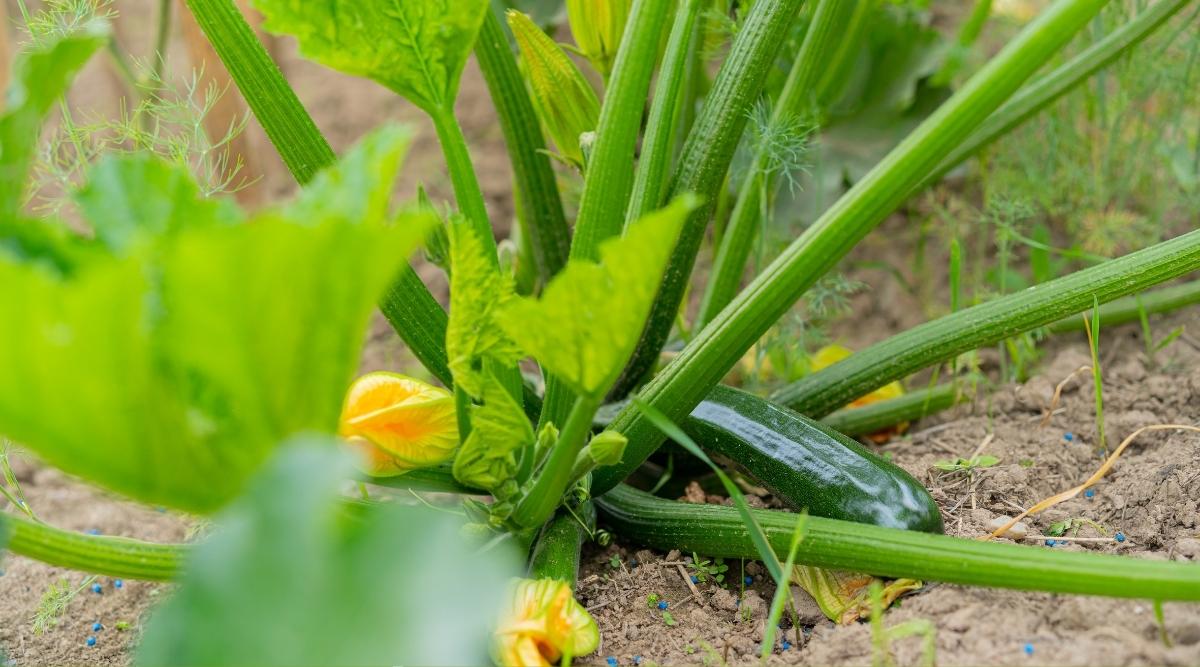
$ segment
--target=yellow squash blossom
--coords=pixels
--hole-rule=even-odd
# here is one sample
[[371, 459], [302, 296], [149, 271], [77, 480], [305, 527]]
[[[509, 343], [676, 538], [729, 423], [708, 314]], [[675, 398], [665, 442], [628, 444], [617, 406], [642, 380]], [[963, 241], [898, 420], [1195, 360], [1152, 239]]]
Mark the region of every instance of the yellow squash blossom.
[[373, 372], [360, 377], [348, 391], [339, 422], [339, 435], [364, 456], [364, 472], [374, 476], [395, 476], [414, 469], [443, 463], [451, 457], [458, 444], [458, 434], [453, 396], [446, 390], [403, 375], [385, 372]]
[[589, 59], [595, 69], [607, 80], [611, 72], [629, 14], [632, 0], [566, 0], [568, 21], [577, 46], [580, 52]]
[[563, 581], [552, 579], [515, 579], [510, 587], [509, 604], [493, 636], [492, 655], [495, 662], [503, 667], [547, 667], [557, 662], [566, 654], [576, 657], [589, 654], [599, 647], [599, 632], [596, 622], [575, 599], [570, 585]]

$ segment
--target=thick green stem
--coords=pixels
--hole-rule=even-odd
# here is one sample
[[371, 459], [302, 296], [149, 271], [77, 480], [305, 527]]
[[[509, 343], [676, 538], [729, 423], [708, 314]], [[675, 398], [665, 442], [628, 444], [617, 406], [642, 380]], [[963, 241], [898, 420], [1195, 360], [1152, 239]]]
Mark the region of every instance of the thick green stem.
[[915, 190], [922, 190], [937, 182], [948, 172], [969, 157], [1018, 126], [1109, 64], [1153, 33], [1192, 0], [1159, 0], [1141, 12], [1134, 18], [1062, 65], [1027, 86], [993, 114], [965, 141], [954, 149], [942, 162]]
[[285, 164], [299, 183], [306, 184], [316, 173], [336, 160], [336, 156], [265, 49], [232, 0], [187, 0], [188, 6]]
[[[575, 511], [577, 515], [573, 515], [566, 509], [561, 509], [556, 516], [544, 525], [535, 543], [529, 565], [529, 576], [536, 579], [549, 578], [567, 581], [574, 589], [578, 573], [581, 548], [588, 531], [593, 529], [595, 522], [595, 510], [592, 502], [586, 502]], [[588, 523], [587, 527], [580, 523], [581, 520]]]
[[704, 203], [689, 216], [671, 258], [636, 352], [610, 394], [611, 398], [621, 398], [628, 394], [654, 367], [675, 323], [708, 222], [716, 205], [720, 189], [748, 119], [749, 111], [759, 95], [804, 0], [760, 0], [755, 2], [738, 34], [706, 100], [704, 107], [685, 143], [672, 183], [671, 194], [694, 193], [704, 197]]
[[438, 111], [430, 113], [443, 153], [459, 210], [469, 221], [473, 230], [481, 237], [488, 257], [494, 264], [498, 262], [495, 251], [496, 245], [481, 188], [478, 182], [466, 141], [452, 108], [448, 107]]
[[[1101, 9], [1104, 0], [1064, 0], [1047, 9], [882, 161], [801, 235], [708, 325], [644, 389], [641, 396], [673, 420], [681, 420], [761, 336], [790, 309], [797, 299], [907, 197], [908, 193], [991, 113]], [[626, 408], [613, 425], [630, 440], [621, 464], [596, 470], [594, 489], [597, 494], [614, 487], [661, 443], [662, 437], [637, 408]]]
[[[1193, 563], [1159, 561], [1037, 548], [893, 529], [809, 516], [796, 561], [801, 564], [862, 572], [889, 577], [904, 577], [970, 585], [1116, 597], [1191, 601], [1200, 600], [1200, 567]], [[735, 507], [689, 504], [661, 499], [621, 484], [596, 502], [603, 520], [620, 535], [653, 548], [676, 549], [729, 558], [758, 558], [757, 551]], [[781, 511], [750, 510], [777, 554], [787, 555], [797, 515]]]
[[625, 218], [626, 226], [664, 205], [670, 169], [675, 153], [686, 78], [691, 66], [692, 47], [697, 35], [696, 25], [703, 0], [685, 0], [674, 21], [659, 73], [648, 118], [632, 192]]
[[[1134, 296], [1122, 298], [1104, 305], [1098, 310], [1101, 323], [1105, 328], [1138, 321], [1143, 311], [1146, 315], [1170, 312], [1191, 305], [1200, 303], [1200, 281], [1192, 281], [1150, 291]], [[1051, 333], [1057, 334], [1083, 331], [1085, 327], [1080, 317], [1071, 316], [1050, 324], [1046, 329]]]
[[837, 411], [821, 419], [822, 423], [845, 435], [854, 436], [871, 434], [901, 423], [913, 421], [952, 407], [961, 400], [962, 396], [955, 384], [945, 384], [908, 393], [898, 397], [861, 406]]
[[[671, 0], [635, 0], [620, 46], [601, 110], [596, 137], [587, 168], [570, 254], [572, 258], [597, 259], [599, 244], [606, 239], [620, 235], [633, 182], [632, 164], [646, 98], [657, 57], [663, 26], [673, 4]], [[542, 423], [561, 423], [572, 401], [571, 389], [551, 375], [547, 378]]]
[[635, 0], [617, 55], [616, 61], [602, 107], [594, 145], [587, 168], [571, 252], [572, 258], [597, 259], [599, 244], [606, 239], [620, 235], [624, 221], [624, 215], [633, 185], [633, 171], [630, 167], [633, 161], [650, 81], [653, 74], [664, 25], [674, 3], [670, 0]]
[[42, 523], [7, 514], [0, 514], [0, 528], [7, 524], [9, 535], [7, 548], [14, 553], [52, 565], [115, 577], [155, 581], [169, 581], [179, 572], [187, 549], [187, 545], [150, 543], [127, 538], [85, 535], [52, 527]]
[[527, 494], [518, 504], [513, 514], [513, 521], [521, 527], [536, 527], [548, 520], [560, 503], [567, 488], [573, 480], [571, 476], [577, 456], [584, 446], [591, 431], [593, 418], [600, 404], [598, 400], [582, 396], [577, 398], [556, 442], [553, 446], [545, 464], [537, 474], [534, 484]]
[[[752, 166], [742, 185], [729, 222], [722, 236], [696, 322], [696, 327], [702, 327], [730, 302], [737, 293], [759, 226], [764, 193], [770, 193], [775, 186], [774, 171], [768, 168], [771, 158], [768, 145], [758, 147]], [[827, 68], [839, 43], [846, 39], [845, 30], [858, 6], [864, 4], [837, 0], [820, 0], [809, 28], [783, 90], [775, 104], [770, 123], [775, 126], [790, 122], [798, 115], [816, 109], [817, 81]]]
[[773, 394], [771, 399], [817, 419], [888, 383], [931, 365], [950, 360], [962, 353], [997, 342], [1091, 308], [1095, 298], [1103, 303], [1166, 281], [1200, 268], [1200, 229], [1179, 237], [1040, 285], [977, 305], [920, 325], [858, 352], [848, 358], [790, 384]]
[[523, 214], [517, 219], [523, 224], [522, 233], [529, 241], [539, 285], [545, 285], [565, 264], [570, 248], [570, 232], [565, 217], [554, 173], [545, 150], [545, 144], [540, 125], [521, 75], [504, 26], [493, 11], [488, 11], [475, 46], [475, 53], [486, 82], [500, 122], [513, 170], [516, 195], [522, 203]]
[[[316, 173], [334, 163], [337, 157], [232, 0], [188, 0], [188, 6], [287, 167], [301, 185], [308, 183]], [[411, 268], [406, 267], [380, 302], [380, 309], [418, 359], [440, 380], [450, 387], [450, 376], [446, 363], [445, 342], [446, 314]]]

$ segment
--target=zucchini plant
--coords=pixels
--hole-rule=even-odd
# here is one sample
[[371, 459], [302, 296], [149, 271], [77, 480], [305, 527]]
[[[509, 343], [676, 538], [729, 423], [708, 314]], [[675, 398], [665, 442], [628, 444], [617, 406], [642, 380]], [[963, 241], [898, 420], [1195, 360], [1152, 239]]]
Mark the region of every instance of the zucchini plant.
[[[860, 396], [961, 354], [1200, 269], [1200, 230], [921, 325], [785, 386], [767, 400], [720, 384], [722, 377], [825, 274], [890, 213], [941, 176], [1153, 33], [1189, 1], [1159, 0], [1075, 58], [1042, 72], [1106, 4], [1101, 0], [1056, 0], [920, 123], [739, 292], [739, 283], [777, 168], [763, 147], [740, 183], [731, 170], [754, 110], [768, 104], [767, 126], [790, 126], [804, 113], [820, 128], [830, 73], [850, 67], [876, 2], [769, 0], [734, 3], [738, 28], [711, 81], [705, 0], [604, 0], [566, 3], [576, 41], [604, 83], [601, 93], [533, 20], [485, 0], [254, 0], [267, 30], [296, 37], [303, 55], [337, 71], [378, 81], [429, 115], [444, 154], [455, 206], [444, 218], [425, 202], [393, 208], [390, 194], [411, 134], [401, 127], [378, 128], [339, 160], [232, 0], [186, 0], [188, 6], [302, 190], [294, 201], [249, 215], [223, 199], [201, 197], [184, 166], [137, 154], [102, 159], [74, 198], [90, 234], [24, 214], [24, 188], [41, 122], [85, 61], [109, 40], [103, 21], [86, 22], [59, 39], [34, 45], [19, 58], [0, 122], [0, 315], [0, 430], [51, 464], [135, 500], [218, 517], [218, 533], [196, 547], [73, 534], [12, 514], [0, 514], [0, 528], [13, 552], [90, 572], [184, 584], [150, 624], [140, 658], [151, 663], [472, 663], [483, 644], [437, 651], [456, 606], [497, 611], [489, 650], [498, 664], [564, 664], [597, 648], [597, 627], [572, 594], [582, 540], [596, 535], [596, 515], [620, 536], [657, 547], [763, 560], [780, 584], [788, 577], [778, 555], [802, 565], [988, 586], [1174, 600], [1200, 600], [1200, 575], [1192, 565], [1033, 549], [944, 537], [940, 512], [919, 482], [836, 430], [862, 433], [958, 400], [954, 386], [888, 405], [835, 412]], [[723, 456], [809, 518], [796, 548], [798, 513], [678, 504], [623, 484], [667, 438]], [[454, 106], [463, 69], [474, 52], [508, 146], [517, 210], [517, 268], [500, 260], [495, 231]], [[376, 305], [440, 387], [391, 372], [353, 378], [367, 318]], [[411, 491], [434, 490], [462, 496], [455, 519], [338, 494], [340, 483], [353, 479]], [[695, 330], [677, 326], [696, 260], [715, 219], [724, 233]], [[420, 244], [445, 261], [451, 285], [447, 312], [406, 261]], [[470, 570], [479, 599], [441, 598], [425, 573]], [[571, 227], [559, 182], [577, 178], [582, 192]], [[1195, 289], [1178, 287], [1162, 304], [1194, 302]], [[249, 632], [263, 616], [281, 619], [264, 638]], [[682, 349], [661, 367], [662, 350], [679, 331]], [[632, 396], [610, 420], [597, 417], [603, 406]], [[490, 625], [476, 613], [461, 620], [472, 633]], [[496, 582], [516, 573], [527, 577], [502, 591]], [[223, 649], [196, 639], [228, 637]]]

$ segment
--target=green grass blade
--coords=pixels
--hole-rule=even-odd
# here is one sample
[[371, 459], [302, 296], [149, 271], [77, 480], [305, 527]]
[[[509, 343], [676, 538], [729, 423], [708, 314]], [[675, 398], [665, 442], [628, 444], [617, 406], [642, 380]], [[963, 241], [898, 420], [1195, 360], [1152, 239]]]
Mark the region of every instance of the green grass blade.
[[612, 394], [611, 398], [622, 398], [638, 384], [655, 365], [674, 325], [710, 217], [716, 205], [718, 193], [748, 119], [748, 113], [759, 95], [804, 0], [761, 0], [754, 4], [740, 29], [709, 93], [702, 111], [686, 140], [672, 183], [672, 194], [695, 193], [704, 197], [704, 204], [690, 216], [675, 250], [638, 349]]
[[1103, 303], [1166, 281], [1200, 268], [1200, 229], [1176, 238], [1043, 284], [971, 307], [915, 327], [856, 353], [849, 358], [805, 377], [777, 391], [771, 398], [809, 416], [820, 417], [884, 385], [928, 366], [949, 360], [960, 354], [1084, 311], [1092, 305], [1094, 298]]
[[566, 222], [554, 173], [545, 151], [545, 141], [536, 115], [516, 62], [505, 28], [493, 11], [489, 11], [475, 46], [475, 53], [489, 90], [505, 140], [513, 170], [516, 196], [523, 204], [524, 215], [518, 218], [524, 225], [521, 232], [531, 241], [532, 255], [540, 285], [544, 285], [565, 265], [570, 246], [570, 232]]
[[[642, 396], [671, 419], [682, 419], [739, 359], [794, 303], [821, 277], [906, 198], [909, 192], [1031, 75], [1051, 57], [1106, 4], [1100, 0], [1062, 0], [1043, 12], [955, 94], [814, 223], [705, 328], [642, 391]], [[597, 470], [594, 488], [600, 493], [615, 486], [662, 442], [636, 410], [625, 410], [613, 425], [630, 439], [622, 464]]]
[[[1113, 597], [1200, 601], [1200, 569], [1193, 563], [1159, 561], [1014, 545], [894, 529], [809, 516], [796, 561], [802, 564], [861, 572], [888, 577], [904, 577], [969, 585]], [[652, 548], [702, 552], [713, 556], [755, 558], [758, 547], [748, 534], [739, 511], [727, 506], [687, 504], [658, 498], [622, 484], [608, 494], [595, 500], [605, 524], [625, 538]], [[793, 530], [800, 515], [774, 510], [749, 510], [778, 554], [788, 550]]]
[[[754, 163], [740, 189], [737, 200], [717, 251], [696, 324], [699, 328], [708, 322], [736, 296], [759, 227], [762, 193], [774, 188], [772, 172], [765, 168], [769, 158], [766, 146], [762, 146], [755, 156]], [[820, 0], [784, 88], [775, 104], [771, 124], [778, 124], [793, 116], [816, 108], [816, 82], [827, 69], [840, 43], [846, 40], [846, 28], [857, 7], [856, 3], [833, 0]]]

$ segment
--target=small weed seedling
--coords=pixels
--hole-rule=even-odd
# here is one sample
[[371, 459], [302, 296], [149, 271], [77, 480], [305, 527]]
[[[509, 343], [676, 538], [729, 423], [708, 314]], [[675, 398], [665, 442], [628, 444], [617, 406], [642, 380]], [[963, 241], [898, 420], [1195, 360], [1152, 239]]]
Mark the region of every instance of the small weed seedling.
[[64, 578], [51, 584], [44, 592], [32, 622], [34, 635], [42, 635], [48, 630], [56, 626], [72, 600], [81, 592], [88, 588], [96, 580], [96, 576], [89, 576], [84, 579], [79, 586], [72, 588], [68, 579]]
[[999, 462], [999, 458], [988, 455], [979, 455], [968, 459], [960, 458], [952, 460], [941, 460], [934, 463], [934, 467], [940, 470], [952, 473], [957, 473], [961, 472], [969, 475], [978, 469], [991, 467], [995, 465]]
[[710, 578], [718, 584], [723, 584], [728, 567], [723, 558], [717, 558], [715, 561], [703, 560], [693, 551], [692, 562], [686, 566], [699, 583], [706, 583]]
[[1100, 524], [1092, 520], [1080, 517], [1075, 518], [1069, 518], [1052, 524], [1045, 532], [1046, 535], [1058, 537], [1063, 536], [1069, 531], [1072, 537], [1077, 535], [1080, 529], [1085, 526], [1090, 526], [1102, 535], [1107, 536], [1110, 534], [1108, 530]]

